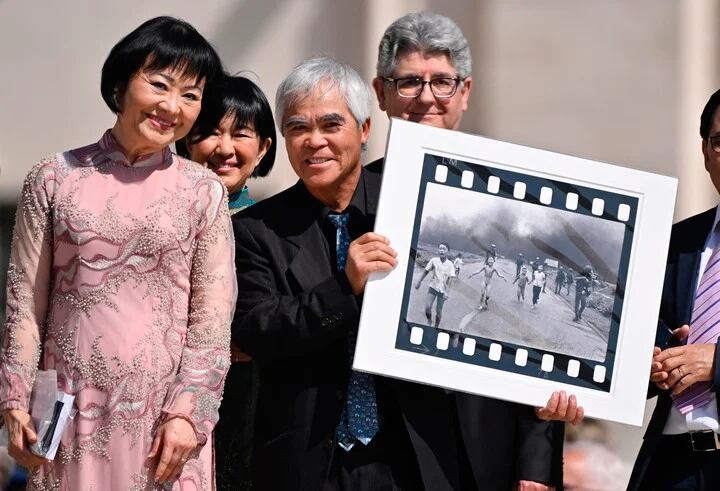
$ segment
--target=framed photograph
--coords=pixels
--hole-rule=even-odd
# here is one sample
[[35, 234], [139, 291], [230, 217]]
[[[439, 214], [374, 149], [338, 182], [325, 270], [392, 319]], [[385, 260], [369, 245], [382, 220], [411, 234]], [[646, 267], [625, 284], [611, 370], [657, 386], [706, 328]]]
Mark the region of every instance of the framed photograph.
[[394, 119], [391, 123], [375, 231], [387, 237], [398, 254], [398, 265], [391, 273], [373, 276], [366, 288], [353, 368], [363, 371], [541, 407], [553, 391], [562, 389], [577, 396], [588, 416], [641, 426], [677, 186], [677, 179]]

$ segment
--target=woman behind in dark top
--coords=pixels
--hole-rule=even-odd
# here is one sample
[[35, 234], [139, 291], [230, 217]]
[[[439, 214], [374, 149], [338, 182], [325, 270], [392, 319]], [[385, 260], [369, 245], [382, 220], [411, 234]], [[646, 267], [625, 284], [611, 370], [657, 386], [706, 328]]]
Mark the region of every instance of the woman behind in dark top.
[[[250, 197], [246, 184], [247, 178], [267, 176], [273, 166], [276, 152], [276, 136], [273, 116], [266, 97], [256, 84], [243, 76], [225, 76], [216, 90], [204, 100], [199, 117], [186, 139], [176, 144], [178, 153], [206, 166], [217, 174], [228, 189], [230, 213], [233, 214], [255, 203]], [[216, 480], [218, 490], [243, 490], [250, 489], [249, 465], [252, 446], [254, 414], [257, 389], [257, 373], [251, 359], [236, 346], [231, 345], [232, 363], [226, 379], [223, 399], [219, 410], [220, 418], [215, 431], [215, 450]]]

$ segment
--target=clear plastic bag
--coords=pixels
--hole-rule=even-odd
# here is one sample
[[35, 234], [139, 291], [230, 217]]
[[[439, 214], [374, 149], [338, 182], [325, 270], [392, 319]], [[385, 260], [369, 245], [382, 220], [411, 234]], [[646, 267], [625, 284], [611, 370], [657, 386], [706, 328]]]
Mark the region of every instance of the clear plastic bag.
[[31, 397], [31, 417], [38, 437], [37, 442], [30, 447], [32, 452], [49, 460], [54, 459], [61, 437], [65, 430], [68, 423], [74, 418], [76, 411], [74, 407], [74, 396], [65, 393], [57, 390], [57, 372], [53, 370], [37, 371], [36, 378]]
[[48, 430], [53, 423], [53, 417], [57, 400], [57, 372], [54, 370], [39, 370], [37, 373], [31, 396], [31, 408], [30, 412], [35, 429], [38, 436], [38, 442], [31, 447], [35, 453], [40, 454], [39, 450], [42, 446], [43, 440], [42, 436], [47, 435]]

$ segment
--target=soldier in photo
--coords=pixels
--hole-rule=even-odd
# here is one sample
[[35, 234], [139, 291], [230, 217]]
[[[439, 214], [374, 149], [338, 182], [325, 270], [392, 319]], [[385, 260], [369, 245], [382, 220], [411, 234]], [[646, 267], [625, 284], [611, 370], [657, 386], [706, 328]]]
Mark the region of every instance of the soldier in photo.
[[575, 289], [576, 293], [575, 298], [575, 316], [574, 321], [578, 321], [582, 319], [582, 314], [586, 306], [588, 298], [592, 289], [592, 268], [590, 265], [586, 265], [581, 272], [575, 279]]
[[556, 274], [555, 281], [555, 294], [559, 294], [561, 290], [564, 285], [566, 277], [566, 274], [562, 266], [560, 266]]
[[516, 263], [516, 277], [519, 275], [522, 267], [525, 263], [525, 259], [524, 258], [523, 253], [519, 253], [517, 256], [515, 263]]

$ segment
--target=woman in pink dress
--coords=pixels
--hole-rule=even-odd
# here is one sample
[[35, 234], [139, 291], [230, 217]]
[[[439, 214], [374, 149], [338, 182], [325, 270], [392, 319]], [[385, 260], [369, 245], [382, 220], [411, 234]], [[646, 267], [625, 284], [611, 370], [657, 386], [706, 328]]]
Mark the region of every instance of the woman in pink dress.
[[[171, 153], [167, 145], [187, 135], [199, 113], [204, 88], [211, 85], [222, 71], [220, 60], [208, 42], [187, 23], [167, 16], [149, 20], [120, 41], [111, 51], [103, 67], [101, 89], [104, 100], [117, 116], [116, 124], [96, 143], [44, 159], [31, 170], [24, 185], [17, 214], [9, 268], [6, 333], [0, 353], [0, 407], [9, 430], [11, 454], [23, 465], [32, 469], [29, 489], [78, 491], [171, 489], [205, 490], [214, 489], [212, 435], [229, 360], [230, 324], [235, 299], [234, 248], [224, 185], [211, 171]], [[63, 436], [58, 453], [52, 463], [41, 460], [27, 449], [37, 437], [27, 410], [37, 368], [58, 371], [58, 389], [75, 396], [76, 417]]]

